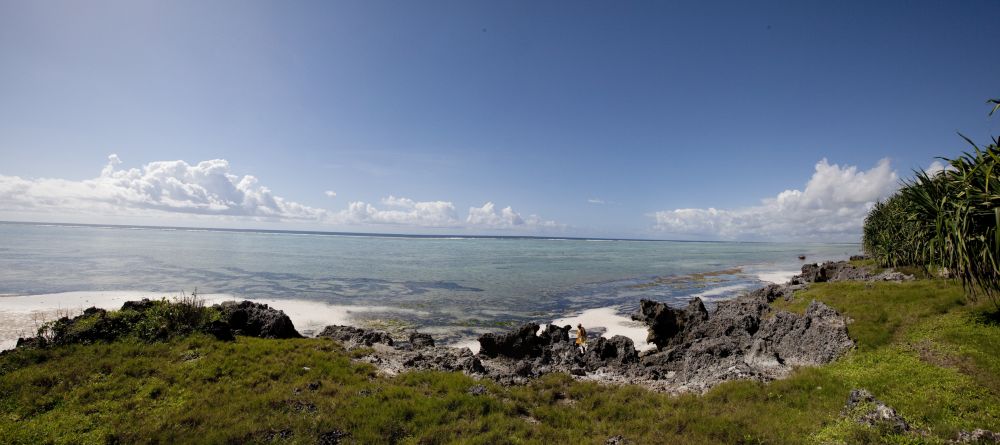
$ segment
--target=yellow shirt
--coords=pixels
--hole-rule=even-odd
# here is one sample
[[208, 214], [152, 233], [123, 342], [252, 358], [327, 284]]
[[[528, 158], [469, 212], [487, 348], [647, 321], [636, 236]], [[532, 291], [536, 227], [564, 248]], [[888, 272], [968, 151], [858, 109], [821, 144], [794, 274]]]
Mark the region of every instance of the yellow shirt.
[[575, 343], [578, 345], [584, 344], [586, 341], [586, 330], [583, 328], [581, 326], [578, 330], [578, 335]]

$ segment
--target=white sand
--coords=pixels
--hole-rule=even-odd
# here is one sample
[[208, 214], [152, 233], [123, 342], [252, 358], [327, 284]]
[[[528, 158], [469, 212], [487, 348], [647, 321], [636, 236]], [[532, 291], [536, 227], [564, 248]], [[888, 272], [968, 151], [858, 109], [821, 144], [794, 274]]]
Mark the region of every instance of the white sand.
[[[22, 296], [0, 296], [0, 350], [14, 348], [18, 337], [34, 336], [41, 324], [66, 316], [79, 315], [85, 308], [94, 307], [111, 310], [119, 309], [125, 301], [143, 299], [177, 298], [177, 294], [142, 291], [109, 291], [105, 292], [75, 292]], [[269, 305], [286, 313], [292, 320], [297, 330], [305, 335], [313, 335], [328, 325], [350, 325], [355, 313], [372, 312], [413, 312], [405, 309], [371, 306], [333, 305], [317, 301], [282, 299], [240, 298], [227, 294], [198, 294], [208, 305], [231, 300], [248, 300]]]
[[629, 318], [619, 314], [615, 306], [585, 310], [577, 315], [558, 319], [551, 322], [552, 325], [560, 326], [571, 325], [574, 329], [570, 333], [575, 335], [576, 324], [582, 324], [586, 330], [592, 330], [599, 327], [606, 330], [601, 337], [610, 338], [616, 335], [622, 335], [631, 339], [634, 343], [637, 350], [641, 351], [653, 348], [656, 346], [646, 342], [647, 334], [647, 328], [644, 324], [634, 321]]
[[776, 284], [784, 284], [790, 281], [793, 276], [799, 274], [801, 271], [767, 271], [757, 273], [756, 275], [759, 280]]

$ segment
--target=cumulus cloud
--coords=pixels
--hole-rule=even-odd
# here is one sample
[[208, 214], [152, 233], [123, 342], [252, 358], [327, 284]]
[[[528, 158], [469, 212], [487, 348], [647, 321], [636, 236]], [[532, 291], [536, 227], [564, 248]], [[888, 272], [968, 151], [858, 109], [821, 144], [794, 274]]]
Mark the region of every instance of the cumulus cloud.
[[957, 169], [950, 164], [944, 163], [939, 160], [935, 160], [923, 171], [929, 176], [934, 176], [944, 171], [953, 171]]
[[781, 192], [775, 197], [762, 200], [761, 205], [737, 209], [693, 208], [660, 211], [653, 214], [656, 229], [670, 235], [694, 238], [724, 239], [821, 240], [858, 241], [864, 216], [875, 202], [892, 194], [899, 187], [899, 178], [887, 159], [882, 159], [871, 169], [863, 171], [854, 166], [840, 166], [823, 159], [815, 165], [815, 171], [803, 190], [794, 189]]
[[531, 215], [523, 217], [509, 206], [497, 211], [494, 202], [487, 202], [481, 207], [470, 207], [466, 221], [467, 224], [474, 227], [478, 227], [499, 229], [534, 228], [564, 228], [565, 226], [554, 221], [544, 220], [536, 215]]
[[273, 194], [269, 188], [258, 184], [258, 179], [250, 175], [241, 176], [231, 173], [229, 163], [220, 159], [204, 161], [192, 165], [182, 161], [161, 161], [148, 163], [140, 168], [118, 169], [122, 161], [113, 153], [98, 177], [80, 181], [47, 178], [31, 179], [0, 175], [0, 203], [8, 210], [18, 210], [99, 213], [133, 214], [159, 211], [203, 215], [240, 216], [269, 219], [319, 220], [325, 216], [325, 211], [290, 201]]
[[[30, 179], [0, 175], [0, 210], [10, 214], [43, 213], [92, 218], [112, 216], [161, 217], [170, 213], [176, 218], [217, 217], [249, 218], [257, 220], [307, 222], [323, 225], [392, 225], [404, 227], [471, 229], [536, 229], [561, 228], [566, 226], [531, 215], [524, 218], [510, 207], [497, 210], [490, 201], [482, 207], [472, 207], [467, 218], [460, 217], [454, 203], [447, 201], [420, 201], [391, 195], [374, 204], [355, 200], [340, 210], [329, 210], [307, 206], [275, 195], [270, 189], [260, 184], [254, 176], [233, 174], [226, 160], [218, 159], [189, 164], [184, 161], [160, 161], [147, 163], [140, 168], [123, 169], [118, 155], [111, 155], [97, 177], [80, 181], [49, 178]], [[327, 189], [323, 194], [334, 199], [336, 192]]]
[[399, 198], [391, 195], [380, 202], [390, 209], [380, 209], [371, 204], [360, 201], [351, 202], [346, 210], [340, 212], [331, 218], [333, 222], [352, 224], [383, 224], [434, 227], [458, 227], [460, 223], [455, 206], [451, 202], [443, 201], [430, 201], [420, 202], [405, 198]]

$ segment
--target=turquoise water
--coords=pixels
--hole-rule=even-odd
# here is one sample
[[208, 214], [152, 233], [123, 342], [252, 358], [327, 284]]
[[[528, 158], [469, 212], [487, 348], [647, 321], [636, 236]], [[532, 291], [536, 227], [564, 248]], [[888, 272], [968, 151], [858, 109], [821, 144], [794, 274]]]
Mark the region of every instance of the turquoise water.
[[[859, 251], [857, 244], [800, 244], [628, 241], [502, 238], [450, 238], [358, 236], [113, 227], [0, 224], [0, 294], [29, 295], [77, 291], [154, 291], [172, 294], [197, 288], [200, 293], [226, 293], [244, 297], [315, 300], [341, 305], [380, 306], [415, 310], [391, 314], [367, 314], [422, 328], [466, 334], [520, 321], [544, 321], [586, 309], [613, 306], [625, 313], [637, 306], [640, 297], [679, 302], [699, 293], [708, 299], [732, 297], [738, 289], [762, 285], [757, 273], [796, 270], [802, 265], [796, 256], [806, 254], [810, 261], [844, 258]], [[724, 272], [701, 278], [690, 274], [719, 271]]]

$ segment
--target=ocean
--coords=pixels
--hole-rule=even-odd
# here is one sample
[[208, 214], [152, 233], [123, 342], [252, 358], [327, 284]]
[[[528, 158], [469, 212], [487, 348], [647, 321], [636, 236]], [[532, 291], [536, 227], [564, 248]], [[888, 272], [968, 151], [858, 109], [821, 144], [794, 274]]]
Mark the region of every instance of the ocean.
[[1, 223], [0, 234], [0, 346], [10, 347], [17, 337], [32, 333], [42, 321], [93, 306], [115, 309], [123, 300], [146, 297], [169, 298], [196, 292], [210, 302], [233, 298], [258, 300], [287, 311], [301, 331], [312, 334], [327, 324], [349, 324], [400, 331], [415, 330], [434, 334], [443, 343], [474, 346], [475, 336], [530, 321], [570, 323], [586, 320], [599, 332], [626, 334], [640, 342], [644, 330], [627, 322], [643, 297], [680, 305], [697, 295], [710, 304], [755, 287], [788, 279], [804, 263], [797, 257], [804, 254], [808, 262], [843, 259], [859, 252], [859, 244], [811, 244], [610, 240], [506, 237], [447, 237], [134, 227]]

